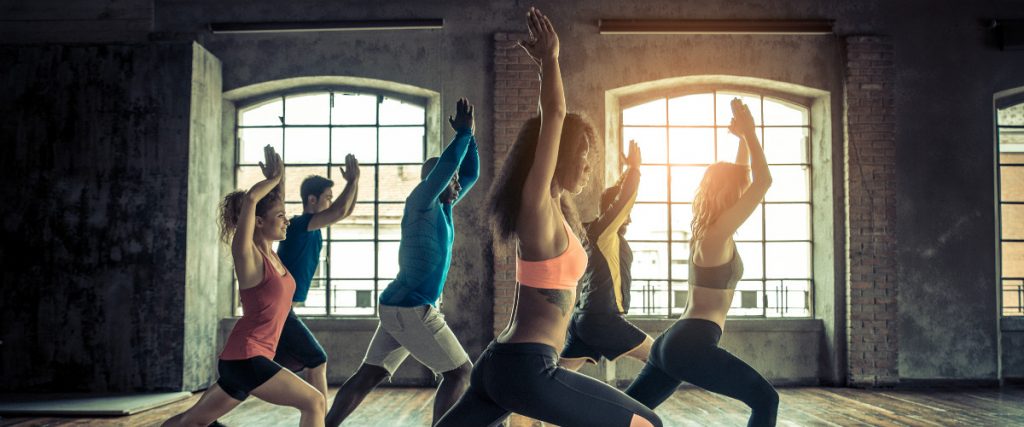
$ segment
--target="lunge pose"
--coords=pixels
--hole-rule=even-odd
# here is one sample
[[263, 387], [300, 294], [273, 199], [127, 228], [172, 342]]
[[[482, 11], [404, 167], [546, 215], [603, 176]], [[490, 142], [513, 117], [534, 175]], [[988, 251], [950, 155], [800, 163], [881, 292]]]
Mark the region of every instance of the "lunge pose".
[[454, 229], [452, 209], [474, 185], [479, 175], [479, 158], [475, 139], [473, 108], [465, 98], [457, 102], [455, 117], [448, 120], [457, 134], [439, 158], [428, 159], [421, 169], [422, 180], [406, 199], [401, 228], [401, 241], [399, 249], [399, 273], [381, 294], [379, 300], [379, 324], [360, 367], [340, 388], [328, 414], [326, 424], [335, 427], [355, 410], [369, 392], [393, 373], [410, 354], [442, 378], [434, 399], [434, 422], [446, 412], [462, 394], [468, 385], [472, 365], [467, 354], [435, 305], [442, 292], [451, 260]]
[[649, 359], [638, 376], [626, 391], [629, 395], [651, 408], [655, 408], [671, 396], [681, 382], [685, 381], [704, 389], [740, 400], [753, 409], [748, 426], [775, 426], [779, 397], [767, 380], [743, 361], [718, 346], [735, 288], [743, 273], [743, 265], [732, 236], [757, 207], [770, 187], [772, 180], [762, 148], [757, 138], [754, 122], [749, 109], [736, 98], [731, 104], [734, 117], [729, 129], [741, 139], [735, 163], [722, 162], [709, 166], [699, 186], [693, 205], [692, 235], [689, 268], [690, 291], [686, 310], [678, 321], [655, 340]]
[[[333, 181], [319, 175], [312, 175], [304, 179], [300, 187], [303, 204], [303, 214], [291, 218], [286, 237], [279, 245], [278, 254], [285, 267], [292, 273], [296, 283], [296, 289], [292, 298], [293, 305], [301, 305], [306, 301], [311, 282], [318, 265], [323, 244], [321, 229], [348, 217], [354, 209], [358, 193], [359, 167], [355, 157], [350, 154], [345, 157], [345, 165], [340, 171], [347, 184], [338, 198], [332, 204], [332, 194]], [[290, 310], [284, 324], [274, 361], [296, 373], [306, 368], [305, 379], [327, 397], [326, 369], [327, 356], [321, 345], [294, 311]]]
[[625, 318], [630, 301], [631, 268], [633, 253], [624, 236], [631, 221], [630, 214], [636, 198], [640, 177], [640, 149], [632, 140], [629, 145], [629, 155], [626, 159], [627, 169], [615, 185], [606, 189], [601, 195], [600, 216], [586, 227], [591, 249], [578, 300], [568, 328], [566, 343], [561, 353], [559, 364], [567, 369], [576, 370], [586, 362], [596, 363], [603, 357], [613, 361], [626, 354], [645, 363], [654, 340]]
[[533, 7], [527, 14], [531, 38], [521, 44], [535, 61], [541, 65], [541, 116], [526, 122], [495, 181], [488, 206], [499, 243], [517, 243], [517, 291], [510, 324], [480, 356], [473, 371], [470, 387], [459, 401], [436, 426], [492, 426], [511, 412], [563, 426], [661, 426], [660, 420], [652, 411], [610, 386], [592, 378], [558, 367], [556, 348], [562, 346], [573, 305], [576, 286], [586, 267], [587, 255], [578, 237], [583, 234], [571, 200], [584, 187], [589, 173], [586, 160], [590, 144], [597, 142], [593, 128], [577, 115], [567, 115], [558, 60], [559, 42], [551, 21]]
[[325, 412], [325, 398], [318, 390], [272, 360], [274, 356], [295, 288], [295, 280], [272, 250], [272, 242], [284, 239], [289, 221], [286, 217], [281, 190], [273, 191], [283, 177], [283, 166], [280, 156], [268, 145], [265, 149], [265, 163], [260, 163], [266, 179], [257, 183], [246, 192], [236, 191], [226, 196], [221, 206], [221, 238], [230, 244], [243, 314], [230, 333], [218, 364], [219, 380], [209, 388], [194, 406], [166, 421], [163, 426], [206, 426], [238, 405], [251, 394], [272, 404], [295, 407], [301, 411], [300, 426], [322, 426]]

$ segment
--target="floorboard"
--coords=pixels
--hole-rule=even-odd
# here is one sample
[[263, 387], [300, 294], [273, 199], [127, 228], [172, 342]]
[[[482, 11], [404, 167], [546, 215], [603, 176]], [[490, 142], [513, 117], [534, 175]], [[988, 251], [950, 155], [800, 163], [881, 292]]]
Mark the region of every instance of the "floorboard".
[[[1024, 425], [1024, 386], [988, 388], [897, 390], [868, 390], [841, 388], [801, 387], [780, 389], [779, 426], [861, 426], [865, 425], [928, 427], [956, 425], [977, 426], [1001, 426]], [[433, 389], [387, 387], [378, 389], [369, 395], [359, 409], [345, 422], [345, 426], [380, 426], [385, 427], [430, 426]], [[750, 410], [740, 402], [695, 388], [683, 388], [656, 410], [666, 426], [744, 426]], [[188, 399], [132, 416], [88, 418], [60, 417], [0, 417], [0, 427], [85, 426], [157, 426], [165, 419], [191, 406], [200, 396], [196, 394]], [[297, 425], [299, 417], [297, 410], [273, 405], [251, 398], [220, 420], [230, 427], [250, 426], [280, 426]], [[508, 427], [539, 427], [541, 423], [514, 415]], [[338, 390], [331, 388], [331, 400]]]

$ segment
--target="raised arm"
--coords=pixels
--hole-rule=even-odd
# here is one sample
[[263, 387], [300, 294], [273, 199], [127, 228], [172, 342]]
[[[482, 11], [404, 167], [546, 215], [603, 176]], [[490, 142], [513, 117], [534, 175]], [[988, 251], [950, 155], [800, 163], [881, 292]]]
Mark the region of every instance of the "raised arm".
[[748, 107], [738, 99], [734, 99], [731, 104], [734, 116], [733, 122], [728, 129], [741, 138], [741, 146], [746, 148], [749, 152], [752, 181], [743, 193], [737, 203], [725, 211], [708, 230], [706, 238], [713, 238], [724, 239], [733, 234], [760, 204], [771, 185], [772, 179], [762, 147], [757, 137], [753, 119]]
[[247, 191], [243, 200], [238, 219], [231, 243], [232, 254], [240, 288], [246, 288], [256, 285], [262, 277], [262, 259], [256, 253], [253, 238], [256, 219], [255, 215], [257, 203], [270, 193], [279, 184], [284, 172], [283, 164], [280, 157], [269, 144], [268, 144], [265, 148], [265, 162], [260, 162], [260, 167], [267, 178], [255, 184]]
[[640, 176], [639, 166], [641, 162], [640, 150], [635, 141], [630, 141], [629, 154], [627, 161], [628, 168], [621, 176], [615, 185], [616, 197], [612, 205], [603, 212], [590, 226], [588, 230], [590, 235], [599, 237], [608, 232], [616, 232], [629, 216], [636, 199]]
[[534, 60], [541, 64], [541, 91], [540, 96], [541, 122], [534, 159], [522, 190], [522, 215], [547, 214], [546, 209], [551, 198], [551, 186], [557, 162], [560, 140], [566, 109], [563, 86], [558, 58], [559, 52], [559, 39], [549, 19], [535, 8], [531, 8], [527, 18], [531, 39], [520, 43]]
[[346, 185], [342, 192], [332, 203], [328, 208], [316, 214], [311, 218], [307, 227], [307, 231], [317, 230], [335, 223], [349, 216], [353, 212], [358, 192], [358, 182], [360, 174], [358, 162], [352, 154], [347, 154], [345, 161], [346, 165], [339, 168], [343, 177], [346, 181]]
[[460, 170], [461, 165], [471, 148], [476, 153], [476, 145], [473, 133], [473, 109], [466, 98], [462, 98], [457, 102], [456, 111], [456, 117], [449, 119], [450, 123], [456, 131], [455, 137], [442, 153], [434, 167], [425, 179], [416, 188], [408, 201], [417, 204], [420, 209], [428, 209], [448, 187], [456, 172]]
[[479, 177], [479, 157], [477, 145], [475, 138], [472, 138], [466, 154], [461, 164], [459, 171], [459, 184], [461, 190], [457, 199], [453, 201], [453, 205], [458, 203], [469, 191], [475, 184]]

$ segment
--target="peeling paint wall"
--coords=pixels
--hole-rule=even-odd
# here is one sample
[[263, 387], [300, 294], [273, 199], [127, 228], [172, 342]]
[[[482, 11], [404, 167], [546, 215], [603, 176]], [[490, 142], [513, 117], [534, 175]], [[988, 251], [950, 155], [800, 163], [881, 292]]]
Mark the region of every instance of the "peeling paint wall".
[[5, 184], [0, 189], [4, 202], [0, 255], [2, 276], [0, 322], [0, 391], [86, 391], [99, 392], [182, 389], [185, 348], [184, 336], [188, 189], [189, 177], [190, 92], [193, 50], [191, 42], [140, 46], [74, 46], [0, 47], [0, 61], [8, 66], [0, 85], [0, 112], [5, 117], [0, 129], [6, 152], [0, 159]]

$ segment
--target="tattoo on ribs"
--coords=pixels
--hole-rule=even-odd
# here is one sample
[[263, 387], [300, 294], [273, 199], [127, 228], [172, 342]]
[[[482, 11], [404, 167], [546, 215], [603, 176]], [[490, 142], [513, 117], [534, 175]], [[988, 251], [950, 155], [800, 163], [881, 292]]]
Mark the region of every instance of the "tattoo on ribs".
[[547, 297], [547, 302], [548, 302], [558, 307], [561, 311], [564, 317], [570, 308], [570, 291], [565, 291], [549, 289], [538, 289], [538, 292]]

